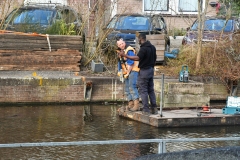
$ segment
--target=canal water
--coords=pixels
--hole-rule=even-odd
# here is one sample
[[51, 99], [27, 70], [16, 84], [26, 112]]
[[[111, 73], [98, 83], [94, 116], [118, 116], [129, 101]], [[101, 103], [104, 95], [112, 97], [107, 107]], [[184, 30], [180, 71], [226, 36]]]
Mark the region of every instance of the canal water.
[[[236, 137], [240, 136], [240, 126], [210, 127], [200, 127], [178, 128], [158, 128], [123, 118], [117, 115], [117, 109], [121, 106], [108, 104], [106, 105], [97, 104], [91, 105], [82, 105], [66, 104], [64, 105], [51, 105], [33, 106], [29, 105], [13, 106], [0, 106], [0, 144], [13, 143], [26, 143], [49, 142], [70, 142], [74, 141], [119, 140], [146, 139], [181, 138], [206, 138], [229, 137]], [[28, 147], [6, 148], [0, 148], [0, 160], [9, 159], [42, 159], [57, 159], [61, 160], [78, 159], [94, 159], [98, 160], [107, 159], [122, 160], [133, 159], [140, 156], [157, 153], [158, 148], [158, 144], [154, 143], [146, 143], [142, 144], [127, 144], [105, 145], [68, 146], [42, 147]], [[167, 143], [166, 148], [168, 152], [214, 147], [233, 146], [240, 145], [240, 142], [226, 141], [228, 142], [215, 142]]]

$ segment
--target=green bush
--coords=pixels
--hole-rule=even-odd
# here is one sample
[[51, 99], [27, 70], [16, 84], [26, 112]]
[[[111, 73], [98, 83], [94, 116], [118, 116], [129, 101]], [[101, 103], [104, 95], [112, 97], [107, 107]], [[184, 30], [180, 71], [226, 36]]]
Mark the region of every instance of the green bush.
[[64, 22], [64, 20], [60, 20], [62, 21], [56, 21], [56, 23], [55, 23], [50, 27], [46, 30], [46, 34], [50, 34], [63, 35], [76, 35], [75, 27], [74, 24], [69, 24], [69, 25]]
[[176, 36], [184, 36], [186, 33], [186, 29], [185, 31], [182, 27], [182, 29], [174, 28], [171, 30], [169, 30], [168, 35], [171, 36], [175, 37]]

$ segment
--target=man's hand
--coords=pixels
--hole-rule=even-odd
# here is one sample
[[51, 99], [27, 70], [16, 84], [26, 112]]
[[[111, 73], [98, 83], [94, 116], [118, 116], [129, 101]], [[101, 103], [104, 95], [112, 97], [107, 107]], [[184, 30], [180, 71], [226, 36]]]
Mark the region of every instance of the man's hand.
[[124, 57], [125, 54], [123, 50], [117, 50], [117, 52], [118, 56], [123, 57]]

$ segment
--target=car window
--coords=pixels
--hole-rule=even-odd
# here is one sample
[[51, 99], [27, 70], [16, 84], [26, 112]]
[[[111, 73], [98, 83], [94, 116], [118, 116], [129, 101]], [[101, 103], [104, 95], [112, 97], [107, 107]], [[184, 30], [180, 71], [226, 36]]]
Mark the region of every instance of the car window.
[[165, 28], [165, 24], [162, 20], [161, 17], [155, 16], [154, 16], [152, 20], [152, 25], [154, 29], [164, 29]]
[[[218, 19], [209, 19], [211, 20], [206, 20], [204, 26], [205, 24], [204, 29], [204, 30], [209, 31], [221, 31], [223, 30], [225, 32], [229, 32], [233, 30], [233, 20], [230, 20], [226, 21], [228, 20]], [[198, 22], [196, 21], [193, 25], [191, 29], [193, 30], [197, 30], [198, 28]]]
[[235, 21], [236, 30], [240, 30], [240, 25], [239, 21]]
[[116, 17], [112, 19], [108, 26], [108, 28], [122, 29], [127, 30], [148, 30], [150, 23], [149, 24], [149, 19], [146, 17], [127, 16], [123, 16], [121, 17]]
[[109, 23], [108, 22], [107, 28], [115, 28], [116, 23], [117, 21], [117, 17], [113, 17]]
[[77, 19], [73, 11], [68, 9], [65, 9], [61, 11], [62, 19], [67, 23], [72, 23], [77, 21]]
[[6, 20], [6, 23], [15, 24], [42, 24], [46, 25], [50, 23], [51, 19], [52, 18], [54, 13], [53, 12], [52, 10], [33, 9], [32, 9], [28, 9], [24, 10], [19, 10], [15, 12], [11, 12], [13, 13], [9, 15]]

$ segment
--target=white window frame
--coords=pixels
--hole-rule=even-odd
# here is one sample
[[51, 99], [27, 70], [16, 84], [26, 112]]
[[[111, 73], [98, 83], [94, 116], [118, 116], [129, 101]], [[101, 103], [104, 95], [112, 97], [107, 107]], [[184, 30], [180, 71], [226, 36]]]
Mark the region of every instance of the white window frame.
[[[198, 12], [198, 0], [184, 0], [178, 0], [178, 12], [182, 13], [183, 12]], [[191, 8], [191, 7], [196, 9], [194, 10], [190, 10], [192, 9], [187, 10], [189, 9], [181, 10], [184, 8], [181, 7], [180, 9], [181, 1], [183, 4], [185, 8], [187, 5], [187, 8]], [[194, 1], [195, 1], [195, 5], [194, 2]]]
[[[143, 13], [160, 14], [158, 13], [164, 14], [179, 15], [183, 14], [184, 15], [194, 14], [198, 14], [198, 11], [181, 11], [179, 10], [180, 2], [182, 0], [168, 0], [168, 9], [167, 11], [161, 10], [163, 11], [153, 11], [145, 10], [145, 2], [149, 2], [151, 0], [145, 0], [141, 1], [143, 2]], [[203, 10], [205, 7], [205, 0], [203, 0], [202, 2]], [[191, 0], [183, 0], [186, 1], [193, 1]], [[155, 0], [158, 1], [162, 1], [160, 0]], [[197, 1], [199, 0], [194, 0]]]
[[[169, 2], [172, 0], [143, 0], [142, 2], [143, 8], [143, 12], [146, 13], [152, 13], [154, 14], [158, 13], [171, 14], [171, 12], [169, 8]], [[154, 7], [153, 10], [145, 8], [149, 6], [144, 5], [147, 3], [150, 5], [150, 3], [155, 3], [164, 1], [166, 2], [164, 3], [168, 3], [167, 4], [166, 8], [162, 8], [162, 10], [160, 5], [159, 7], [161, 8], [158, 10], [154, 10]], [[157, 9], [157, 6], [153, 6], [156, 7]]]

